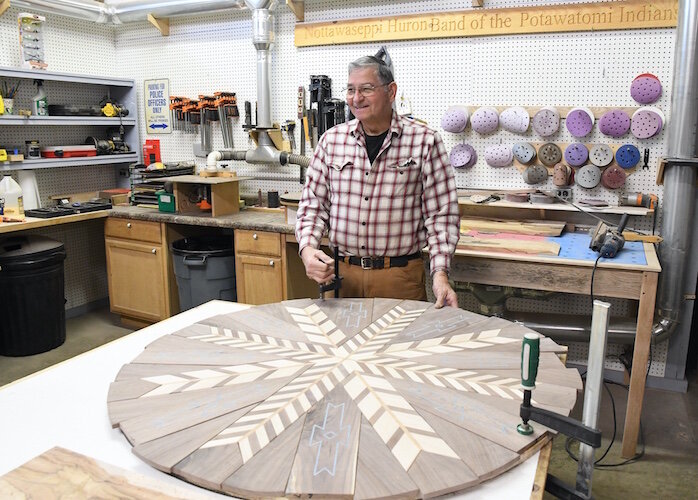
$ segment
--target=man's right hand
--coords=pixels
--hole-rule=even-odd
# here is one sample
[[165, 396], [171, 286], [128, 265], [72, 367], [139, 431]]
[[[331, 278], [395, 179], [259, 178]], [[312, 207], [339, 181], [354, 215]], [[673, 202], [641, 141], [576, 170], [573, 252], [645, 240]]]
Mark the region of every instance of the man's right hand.
[[305, 268], [307, 276], [320, 284], [327, 283], [335, 278], [334, 269], [334, 260], [322, 251], [308, 246], [301, 251], [301, 255]]

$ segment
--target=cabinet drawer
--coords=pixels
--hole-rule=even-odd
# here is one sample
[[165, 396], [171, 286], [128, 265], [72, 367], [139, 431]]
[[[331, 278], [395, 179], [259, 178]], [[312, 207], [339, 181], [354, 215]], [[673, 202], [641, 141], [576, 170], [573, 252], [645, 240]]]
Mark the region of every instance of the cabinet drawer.
[[161, 234], [160, 223], [156, 222], [109, 217], [105, 222], [105, 237], [112, 237], [160, 243], [162, 241]]
[[241, 253], [246, 253], [268, 255], [281, 257], [281, 235], [277, 233], [259, 231], [237, 230], [235, 233], [235, 251]]

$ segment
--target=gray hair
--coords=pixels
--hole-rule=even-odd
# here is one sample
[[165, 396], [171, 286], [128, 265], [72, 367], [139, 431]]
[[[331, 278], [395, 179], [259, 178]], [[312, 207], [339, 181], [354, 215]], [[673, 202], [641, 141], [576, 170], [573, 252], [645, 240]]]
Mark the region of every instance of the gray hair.
[[350, 63], [348, 69], [349, 74], [356, 70], [371, 68], [375, 70], [380, 83], [386, 85], [394, 81], [393, 73], [390, 68], [386, 65], [384, 61], [374, 56], [363, 56]]

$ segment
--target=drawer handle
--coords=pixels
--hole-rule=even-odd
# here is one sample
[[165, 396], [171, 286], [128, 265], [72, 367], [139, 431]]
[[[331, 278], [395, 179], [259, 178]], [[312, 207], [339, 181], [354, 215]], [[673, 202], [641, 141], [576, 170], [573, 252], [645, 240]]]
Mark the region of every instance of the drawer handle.
[[252, 240], [257, 240], [258, 238], [258, 236], [255, 232], [252, 237], [254, 239]]
[[130, 222], [126, 224], [127, 229], [128, 228], [131, 228], [132, 226], [132, 225]]
[[157, 249], [155, 248], [154, 247], [151, 251], [152, 254], [156, 254], [157, 253]]
[[270, 260], [269, 263], [270, 266], [273, 267], [274, 267], [275, 263], [274, 260]]

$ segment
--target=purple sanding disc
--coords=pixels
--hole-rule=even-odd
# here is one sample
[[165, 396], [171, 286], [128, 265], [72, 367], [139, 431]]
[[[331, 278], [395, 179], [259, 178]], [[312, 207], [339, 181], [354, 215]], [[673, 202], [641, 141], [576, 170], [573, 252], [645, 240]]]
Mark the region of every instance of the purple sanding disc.
[[584, 144], [580, 143], [571, 143], [566, 149], [564, 155], [566, 162], [571, 166], [576, 167], [581, 166], [585, 164], [588, 158], [588, 150]]
[[602, 134], [616, 138], [621, 137], [627, 133], [630, 128], [631, 122], [630, 118], [626, 112], [619, 109], [606, 112], [599, 121], [599, 129]]
[[455, 145], [452, 149], [449, 157], [451, 165], [455, 168], [466, 168], [470, 167], [474, 164], [473, 157], [476, 157], [474, 148], [468, 144], [463, 143]]
[[485, 107], [481, 107], [474, 112], [470, 118], [472, 129], [476, 132], [482, 134], [487, 134], [497, 130], [499, 123], [499, 118], [497, 110], [495, 108]]
[[455, 107], [455, 106], [447, 109], [442, 118], [441, 125], [445, 131], [453, 133], [460, 133], [464, 131], [468, 122], [469, 114], [466, 110], [460, 107]]
[[513, 157], [512, 148], [504, 145], [496, 145], [486, 148], [485, 153], [484, 153], [487, 164], [493, 167], [505, 167], [511, 164]]
[[558, 112], [556, 110], [549, 108], [542, 108], [534, 115], [532, 123], [533, 123], [533, 128], [540, 136], [545, 137], [549, 136], [555, 133], [559, 128], [560, 117]]
[[639, 139], [646, 139], [652, 137], [661, 131], [663, 124], [660, 115], [652, 111], [646, 110], [641, 110], [634, 114], [630, 128], [633, 135], [634, 136]]
[[635, 78], [632, 83], [630, 90], [632, 98], [637, 102], [643, 104], [649, 104], [658, 100], [662, 92], [662, 86], [658, 78], [650, 74], [644, 74]]
[[593, 121], [587, 112], [581, 109], [572, 109], [566, 118], [566, 126], [571, 135], [575, 137], [583, 137], [589, 134], [593, 127]]

